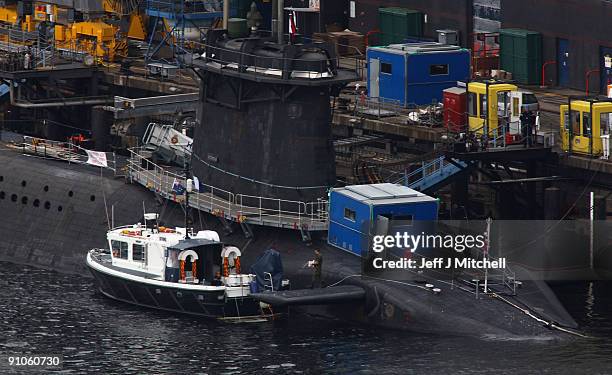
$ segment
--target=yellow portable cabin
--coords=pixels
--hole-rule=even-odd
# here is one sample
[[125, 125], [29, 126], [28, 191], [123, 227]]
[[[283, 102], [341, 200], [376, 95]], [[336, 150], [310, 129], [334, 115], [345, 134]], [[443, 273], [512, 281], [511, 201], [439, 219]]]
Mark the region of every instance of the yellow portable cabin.
[[511, 93], [519, 89], [516, 85], [493, 80], [480, 82], [472, 82], [468, 83], [468, 91], [467, 96], [468, 108], [469, 130], [478, 134], [486, 134], [490, 138], [496, 138], [502, 135], [500, 124], [506, 125], [509, 124], [512, 112]]
[[609, 137], [612, 127], [612, 99], [604, 98], [586, 98], [582, 99], [570, 99], [569, 104], [560, 106], [560, 132], [562, 149], [567, 152], [595, 156], [599, 156], [603, 155], [603, 147], [602, 136]]

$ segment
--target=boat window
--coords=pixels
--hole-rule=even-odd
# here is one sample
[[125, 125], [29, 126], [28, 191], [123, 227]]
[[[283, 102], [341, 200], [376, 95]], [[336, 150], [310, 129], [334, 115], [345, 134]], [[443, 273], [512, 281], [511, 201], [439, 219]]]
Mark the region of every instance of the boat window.
[[115, 257], [123, 259], [128, 259], [128, 244], [127, 242], [112, 240], [111, 242], [111, 246], [113, 254], [113, 257]]
[[567, 111], [563, 111], [564, 122], [563, 122], [565, 130], [568, 131], [569, 129], [569, 115]]
[[344, 218], [351, 221], [355, 222], [356, 220], [356, 213], [355, 211], [348, 208], [345, 208], [344, 211]]
[[606, 112], [600, 114], [600, 134], [601, 136], [605, 135], [609, 135], [612, 127], [612, 112]]
[[468, 115], [472, 117], [476, 117], [477, 115], [477, 102], [476, 93], [472, 93], [470, 92], [467, 97], [468, 101]]
[[144, 261], [145, 259], [145, 254], [144, 245], [137, 244], [133, 244], [132, 251], [132, 260], [135, 261]]

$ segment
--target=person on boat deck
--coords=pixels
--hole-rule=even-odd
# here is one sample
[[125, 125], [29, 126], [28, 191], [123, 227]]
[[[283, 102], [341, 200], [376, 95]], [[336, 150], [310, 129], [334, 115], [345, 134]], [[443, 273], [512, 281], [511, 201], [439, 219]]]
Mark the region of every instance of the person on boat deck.
[[166, 281], [174, 282], [178, 282], [179, 278], [179, 266], [180, 264], [178, 258], [178, 251], [168, 250], [168, 254], [166, 259], [165, 278]]
[[221, 281], [221, 276], [220, 272], [217, 271], [215, 274], [214, 280], [211, 283], [212, 286], [222, 286], [223, 284], [222, 279]]
[[310, 263], [314, 269], [312, 281], [312, 288], [321, 288], [321, 275], [323, 258], [319, 249], [314, 249], [315, 257]]

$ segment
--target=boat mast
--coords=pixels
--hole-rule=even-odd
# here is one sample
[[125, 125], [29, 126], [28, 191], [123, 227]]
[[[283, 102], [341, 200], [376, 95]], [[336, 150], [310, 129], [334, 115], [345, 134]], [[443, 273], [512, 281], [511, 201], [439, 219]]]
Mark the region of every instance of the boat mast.
[[184, 158], [184, 163], [185, 185], [185, 215], [184, 219], [185, 225], [185, 238], [189, 238], [189, 212], [190, 208], [189, 203], [189, 194], [192, 189], [192, 185], [190, 169], [188, 164], [186, 158]]
[[487, 218], [486, 222], [487, 226], [486, 233], [486, 245], [484, 253], [485, 272], [484, 287], [484, 293], [487, 293], [488, 289], [488, 267], [486, 267], [486, 265], [488, 257], [491, 235], [490, 237], [492, 220], [491, 218]]

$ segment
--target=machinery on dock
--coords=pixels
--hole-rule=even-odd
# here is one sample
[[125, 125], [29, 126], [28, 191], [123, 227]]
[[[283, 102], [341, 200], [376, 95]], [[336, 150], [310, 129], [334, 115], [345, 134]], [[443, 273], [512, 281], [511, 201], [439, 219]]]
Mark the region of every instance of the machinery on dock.
[[[521, 90], [514, 84], [507, 82], [491, 80], [473, 82], [467, 83], [467, 114], [469, 131], [479, 135], [484, 135], [495, 144], [507, 144], [520, 143], [524, 137], [520, 119], [522, 112], [526, 110], [536, 114], [539, 109], [538, 101], [532, 92]], [[537, 133], [537, 125], [538, 121], [536, 118], [536, 128], [531, 130]]]
[[570, 98], [567, 104], [560, 106], [560, 128], [561, 144], [562, 150], [571, 154], [578, 154], [599, 157], [609, 158], [610, 142], [610, 133], [612, 130], [612, 99], [595, 97], [596, 98]]
[[[114, 61], [123, 56], [127, 56], [128, 39], [144, 40], [146, 36], [146, 27], [139, 9], [139, 0], [60, 1], [56, 0], [49, 0], [26, 2], [7, 0], [0, 9], [0, 26], [2, 31], [0, 40], [7, 43], [5, 47], [10, 50], [16, 45], [31, 45], [34, 41], [45, 46], [53, 46], [56, 50], [78, 56], [90, 56], [107, 61]], [[25, 32], [34, 34], [28, 36]]]
[[468, 83], [467, 88], [468, 118], [469, 130], [481, 135], [483, 134], [489, 137], [496, 137], [503, 131], [503, 127], [510, 123], [510, 93], [519, 90], [517, 86], [513, 84], [496, 81], [484, 81], [482, 82], [472, 82]]

